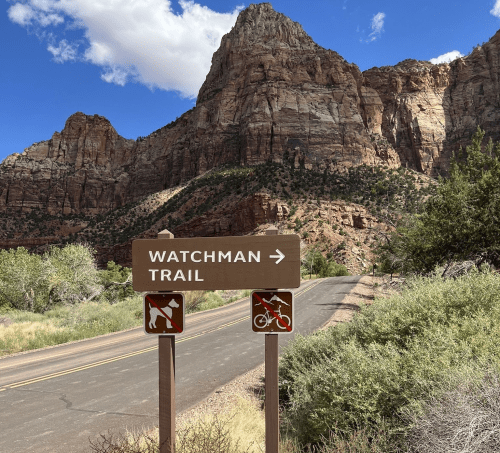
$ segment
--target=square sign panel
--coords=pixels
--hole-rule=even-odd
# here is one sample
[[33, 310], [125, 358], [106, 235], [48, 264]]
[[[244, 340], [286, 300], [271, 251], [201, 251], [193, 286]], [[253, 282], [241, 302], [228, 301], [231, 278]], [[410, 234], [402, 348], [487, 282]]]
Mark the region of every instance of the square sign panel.
[[293, 332], [293, 304], [294, 300], [292, 291], [253, 291], [251, 297], [251, 313], [252, 331], [259, 333], [289, 333]]
[[184, 297], [182, 293], [149, 293], [144, 296], [144, 329], [146, 334], [161, 334], [174, 335], [182, 333], [184, 328], [185, 310]]

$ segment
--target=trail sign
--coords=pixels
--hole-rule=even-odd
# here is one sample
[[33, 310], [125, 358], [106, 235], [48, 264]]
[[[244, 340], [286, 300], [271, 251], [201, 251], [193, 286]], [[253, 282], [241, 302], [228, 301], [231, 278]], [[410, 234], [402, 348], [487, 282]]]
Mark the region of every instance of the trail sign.
[[251, 313], [252, 331], [259, 333], [293, 333], [293, 293], [289, 291], [253, 291], [251, 297]]
[[184, 296], [180, 293], [149, 293], [144, 296], [144, 329], [146, 334], [162, 334], [174, 335], [182, 333], [184, 329], [185, 311]]
[[298, 235], [270, 235], [266, 236], [254, 236], [207, 238], [185, 238], [164, 240], [152, 239], [144, 239], [134, 240], [132, 244], [132, 256], [133, 290], [138, 291], [169, 291], [266, 288], [295, 288], [300, 286], [300, 239]]

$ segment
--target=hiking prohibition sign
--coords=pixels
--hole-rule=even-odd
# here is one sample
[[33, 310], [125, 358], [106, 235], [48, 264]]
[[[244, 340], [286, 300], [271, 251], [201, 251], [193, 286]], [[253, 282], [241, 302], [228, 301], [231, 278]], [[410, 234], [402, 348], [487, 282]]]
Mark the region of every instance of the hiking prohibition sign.
[[291, 333], [293, 329], [293, 293], [289, 291], [253, 291], [251, 297], [251, 306], [252, 312], [251, 316], [252, 324], [252, 331], [259, 333]]

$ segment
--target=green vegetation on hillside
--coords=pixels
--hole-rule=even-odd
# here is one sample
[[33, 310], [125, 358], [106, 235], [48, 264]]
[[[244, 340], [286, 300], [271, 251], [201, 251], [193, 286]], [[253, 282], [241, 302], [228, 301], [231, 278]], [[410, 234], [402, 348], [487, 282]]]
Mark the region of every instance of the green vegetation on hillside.
[[[173, 231], [179, 226], [235, 198], [242, 198], [265, 189], [273, 196], [288, 201], [292, 208], [294, 199], [314, 200], [327, 199], [333, 200], [337, 199], [358, 203], [367, 207], [372, 214], [394, 221], [404, 212], [417, 212], [423, 200], [433, 192], [433, 185], [424, 182], [424, 177], [415, 172], [400, 168], [391, 170], [379, 167], [358, 166], [342, 173], [308, 170], [303, 164], [296, 169], [285, 155], [284, 164], [270, 162], [252, 167], [228, 166], [212, 170], [205, 175], [191, 181], [175, 195], [159, 207], [146, 210], [139, 207], [145, 199], [127, 203], [123, 206], [95, 216], [77, 215], [50, 215], [37, 209], [21, 215], [11, 208], [0, 214], [0, 227], [6, 238], [34, 236], [50, 236], [59, 234], [59, 229], [64, 223], [67, 228], [75, 225], [74, 231], [84, 226], [78, 233], [72, 233], [61, 239], [62, 245], [80, 240], [95, 246], [109, 246], [124, 243], [146, 231], [162, 219], [160, 226]], [[196, 201], [192, 207], [188, 208], [194, 197]]]
[[500, 267], [500, 142], [494, 147], [492, 140], [481, 152], [481, 143], [485, 134], [479, 127], [472, 139], [472, 144], [466, 147], [465, 156], [461, 151], [457, 158], [452, 159], [449, 178], [439, 180], [436, 194], [428, 199], [421, 212], [407, 218], [387, 239], [379, 249], [380, 261], [385, 272], [410, 272], [429, 273], [438, 265], [449, 265], [452, 261], [474, 260], [478, 266], [485, 262]]
[[[204, 214], [216, 207], [235, 197], [242, 198], [265, 189], [273, 196], [286, 200], [293, 206], [293, 198], [303, 198], [309, 200], [328, 199], [332, 200], [339, 199], [364, 205], [376, 216], [383, 215], [390, 220], [395, 220], [402, 213], [417, 212], [424, 199], [433, 193], [433, 185], [424, 184], [423, 178], [418, 173], [400, 168], [391, 170], [378, 167], [361, 166], [352, 168], [346, 173], [319, 172], [302, 168], [295, 169], [289, 163], [281, 164], [270, 162], [252, 167], [228, 166], [214, 170], [204, 176], [194, 179], [182, 190], [152, 212], [134, 213], [124, 226], [117, 226], [117, 220], [126, 213], [132, 211], [139, 203], [131, 203], [120, 208], [98, 216], [79, 235], [92, 244], [102, 244], [111, 245], [125, 242], [148, 229], [161, 219], [164, 219], [162, 227], [174, 232], [176, 227], [196, 217]], [[199, 201], [189, 209], [182, 209], [192, 200], [196, 193]], [[99, 229], [95, 231], [90, 230], [97, 225]]]

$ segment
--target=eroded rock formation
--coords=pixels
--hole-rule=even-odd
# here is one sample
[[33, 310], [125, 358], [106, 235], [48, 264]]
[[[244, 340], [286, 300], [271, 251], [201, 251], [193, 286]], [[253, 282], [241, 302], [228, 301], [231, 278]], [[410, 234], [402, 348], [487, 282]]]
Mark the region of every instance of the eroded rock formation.
[[241, 12], [233, 29], [221, 39], [221, 47], [213, 54], [211, 70], [199, 92], [196, 106], [174, 122], [141, 139], [129, 140], [121, 138], [105, 118], [77, 113], [70, 117], [61, 133], [56, 132], [50, 140], [32, 145], [22, 153], [9, 156], [0, 167], [0, 212], [10, 208], [22, 211], [40, 208], [52, 214], [100, 213], [184, 182], [214, 167], [231, 162], [250, 165], [272, 160], [320, 170], [342, 170], [350, 166], [362, 164], [396, 167], [403, 165], [433, 176], [447, 169], [452, 151], [466, 145], [478, 124], [487, 131], [487, 138], [500, 139], [500, 32], [472, 53], [449, 64], [433, 65], [428, 62], [407, 60], [393, 67], [373, 68], [362, 73], [356, 65], [347, 63], [341, 56], [314, 43], [298, 23], [277, 12], [267, 3], [250, 6]]

